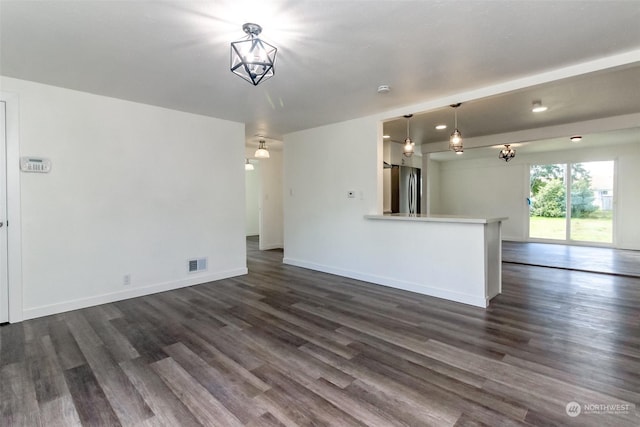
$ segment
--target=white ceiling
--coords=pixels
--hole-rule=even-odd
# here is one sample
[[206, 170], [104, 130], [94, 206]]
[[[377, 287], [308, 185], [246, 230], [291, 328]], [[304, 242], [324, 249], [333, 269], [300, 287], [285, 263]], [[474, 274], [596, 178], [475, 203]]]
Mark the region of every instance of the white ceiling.
[[[360, 1], [85, 1], [0, 1], [0, 73], [4, 75], [246, 123], [247, 138], [260, 134], [277, 139], [289, 132], [363, 116], [435, 99], [604, 57], [640, 49], [640, 1], [632, 1]], [[244, 37], [241, 27], [244, 22], [255, 22], [263, 26], [263, 39], [279, 47], [275, 77], [255, 87], [229, 72], [229, 43]], [[543, 102], [566, 102], [549, 91], [543, 92]], [[376, 92], [377, 86], [388, 83], [393, 91], [383, 96]], [[460, 111], [460, 121], [472, 120], [465, 104]]]

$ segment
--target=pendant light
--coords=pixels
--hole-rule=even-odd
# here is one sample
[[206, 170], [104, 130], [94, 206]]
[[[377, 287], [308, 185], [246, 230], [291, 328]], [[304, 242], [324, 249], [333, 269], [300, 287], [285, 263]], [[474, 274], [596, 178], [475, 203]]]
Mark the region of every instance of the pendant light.
[[458, 154], [462, 154], [464, 150], [463, 151], [463, 147], [462, 136], [458, 128], [457, 123], [457, 108], [462, 104], [458, 103], [456, 104], [452, 104], [451, 107], [454, 108], [454, 130], [450, 137], [449, 149], [452, 150]]
[[543, 105], [541, 100], [536, 100], [532, 102], [532, 109], [531, 111], [535, 113], [539, 113], [547, 111], [548, 107], [544, 105]]
[[242, 28], [247, 35], [245, 39], [231, 43], [231, 58], [230, 71], [256, 86], [263, 81], [273, 76], [275, 73], [274, 65], [277, 51], [277, 48], [257, 37], [263, 29], [260, 25], [252, 23], [245, 23]]
[[404, 116], [407, 120], [407, 136], [405, 140], [403, 151], [404, 156], [409, 157], [411, 157], [414, 153], [415, 144], [410, 137], [410, 119], [413, 115], [412, 114], [404, 115]]
[[245, 162], [245, 170], [248, 171], [254, 170], [254, 166], [251, 162], [250, 164], [248, 157]]
[[516, 151], [515, 150], [510, 148], [510, 144], [504, 144], [505, 148], [500, 151], [499, 154], [498, 158], [507, 162], [515, 157], [516, 153]]
[[269, 158], [270, 156], [267, 148], [265, 145], [265, 141], [266, 140], [263, 139], [259, 140], [259, 146], [254, 155], [257, 158]]

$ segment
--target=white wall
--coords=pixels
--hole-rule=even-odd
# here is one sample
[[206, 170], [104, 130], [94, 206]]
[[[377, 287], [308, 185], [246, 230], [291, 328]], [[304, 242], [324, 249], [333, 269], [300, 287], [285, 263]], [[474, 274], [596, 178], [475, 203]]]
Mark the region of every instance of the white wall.
[[245, 171], [245, 189], [246, 187], [245, 197], [246, 213], [245, 211], [246, 236], [254, 236], [259, 234], [259, 220], [260, 214], [259, 210], [260, 190], [260, 161], [253, 160], [254, 170]]
[[[20, 155], [48, 157], [53, 162], [50, 174], [21, 173], [22, 277], [24, 318], [29, 318], [76, 308], [246, 273], [244, 206], [244, 170], [243, 166], [244, 124], [237, 123], [4, 77], [0, 81], [2, 91], [18, 94], [20, 109]], [[208, 271], [196, 274], [187, 274], [187, 258], [208, 257]], [[131, 274], [131, 285], [123, 286], [124, 274]]]
[[526, 199], [529, 195], [529, 165], [534, 164], [612, 160], [617, 160], [616, 216], [614, 241], [616, 247], [630, 249], [640, 249], [640, 229], [637, 225], [637, 214], [640, 210], [640, 193], [637, 188], [640, 177], [640, 142], [601, 148], [590, 148], [542, 153], [522, 154], [507, 163], [496, 158], [463, 160], [440, 162], [440, 184], [439, 188], [440, 198], [432, 200], [432, 212], [444, 214], [461, 215], [506, 216], [510, 219], [503, 223], [503, 238], [509, 240], [523, 240], [527, 238], [528, 210]]
[[[507, 163], [496, 158], [478, 160], [439, 162], [440, 176], [432, 184], [439, 180], [439, 188], [434, 191], [439, 194], [439, 202], [435, 197], [431, 202], [432, 213], [451, 215], [462, 215], [488, 217], [508, 217], [509, 219], [503, 222], [502, 231], [503, 239], [512, 240], [523, 240], [525, 236], [521, 218], [528, 217], [528, 206], [526, 202], [528, 195], [528, 180], [528, 165], [514, 161]], [[436, 163], [432, 160], [429, 165]]]
[[[365, 118], [307, 130], [285, 135], [284, 190], [285, 245], [284, 249], [285, 261], [325, 271], [343, 271], [345, 276], [368, 271], [374, 260], [366, 254], [375, 248], [383, 245], [384, 237], [375, 231], [362, 215], [380, 213], [382, 208], [382, 143], [378, 148], [377, 121], [372, 118]], [[351, 199], [347, 197], [348, 191], [355, 191], [356, 197]], [[380, 182], [380, 199], [378, 204], [378, 182]]]
[[440, 166], [440, 162], [432, 161], [431, 160], [428, 154], [423, 156], [423, 166], [422, 170], [423, 186], [423, 191], [424, 195], [421, 201], [423, 205], [422, 207], [422, 211], [432, 215], [441, 215], [441, 201]]
[[270, 149], [270, 159], [260, 160], [260, 210], [261, 214], [260, 219], [260, 239], [259, 248], [262, 250], [278, 248], [283, 248], [284, 244], [283, 181], [283, 152], [278, 150]]
[[[285, 236], [284, 259], [285, 263], [399, 288], [483, 306], [486, 302], [483, 293], [478, 300], [471, 288], [485, 277], [481, 265], [484, 261], [484, 226], [480, 224], [459, 224], [377, 220], [363, 218], [368, 214], [380, 214], [382, 210], [382, 143], [378, 143], [381, 127], [376, 117], [367, 117], [285, 135]], [[457, 269], [455, 275], [448, 274], [461, 263], [459, 255], [468, 263], [469, 269]], [[347, 198], [348, 191], [355, 191], [356, 198]], [[468, 275], [465, 280], [456, 281], [464, 275]], [[359, 153], [352, 156], [344, 153]]]

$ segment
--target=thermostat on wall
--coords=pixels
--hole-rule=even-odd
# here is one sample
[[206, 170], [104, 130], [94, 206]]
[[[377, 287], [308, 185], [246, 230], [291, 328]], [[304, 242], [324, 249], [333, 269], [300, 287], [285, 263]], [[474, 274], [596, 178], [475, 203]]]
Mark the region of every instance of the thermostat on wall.
[[24, 172], [49, 173], [51, 169], [51, 162], [49, 159], [36, 157], [22, 157], [20, 160], [21, 170]]

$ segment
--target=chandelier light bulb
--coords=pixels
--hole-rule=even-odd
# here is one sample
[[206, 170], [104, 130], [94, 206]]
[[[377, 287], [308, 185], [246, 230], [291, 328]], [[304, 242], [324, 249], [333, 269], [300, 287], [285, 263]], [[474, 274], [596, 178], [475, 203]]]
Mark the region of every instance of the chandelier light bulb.
[[264, 139], [259, 141], [259, 146], [254, 155], [257, 158], [269, 158], [270, 156], [266, 146], [265, 147], [265, 143]]
[[405, 144], [403, 149], [403, 153], [405, 157], [410, 157], [414, 154], [414, 150], [415, 144], [410, 137], [410, 118], [412, 117], [412, 113], [404, 116], [407, 120], [407, 136], [405, 140]]
[[515, 150], [510, 148], [510, 144], [505, 144], [503, 149], [501, 150], [500, 150], [498, 158], [507, 162], [514, 158], [516, 154]]
[[403, 151], [403, 154], [407, 157], [408, 157], [412, 156], [414, 152], [414, 148], [415, 144], [413, 142], [410, 138], [406, 138], [404, 147]]
[[459, 145], [462, 140], [461, 135], [458, 129], [455, 129], [451, 136], [450, 142], [454, 145]]
[[456, 104], [452, 104], [451, 107], [454, 108], [454, 130], [450, 136], [449, 145], [449, 149], [460, 155], [463, 151], [463, 145], [461, 132], [459, 130], [457, 124], [457, 108], [462, 104], [458, 103]]
[[271, 77], [275, 74], [275, 70], [274, 65], [277, 52], [277, 48], [262, 40], [258, 37], [262, 30], [260, 25], [252, 23], [245, 23], [242, 28], [247, 35], [245, 39], [231, 43], [231, 60], [230, 71], [256, 86], [263, 81]]
[[547, 110], [548, 108], [546, 105], [545, 107], [539, 99], [538, 101], [534, 101], [532, 104], [532, 112], [537, 113], [543, 112]]

